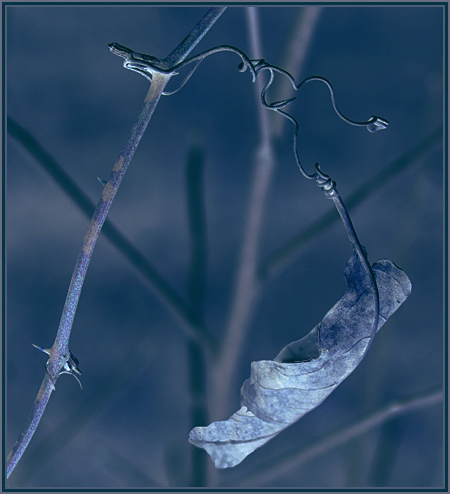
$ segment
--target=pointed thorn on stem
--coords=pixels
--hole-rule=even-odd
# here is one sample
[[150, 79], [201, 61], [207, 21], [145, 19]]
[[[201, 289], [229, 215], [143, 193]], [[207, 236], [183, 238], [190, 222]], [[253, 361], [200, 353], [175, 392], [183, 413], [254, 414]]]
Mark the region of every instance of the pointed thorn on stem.
[[50, 356], [50, 353], [51, 349], [45, 349], [34, 344], [31, 345], [33, 346], [39, 350], [45, 353]]
[[98, 177], [97, 178], [97, 179], [104, 188], [107, 183], [107, 181], [102, 179]]

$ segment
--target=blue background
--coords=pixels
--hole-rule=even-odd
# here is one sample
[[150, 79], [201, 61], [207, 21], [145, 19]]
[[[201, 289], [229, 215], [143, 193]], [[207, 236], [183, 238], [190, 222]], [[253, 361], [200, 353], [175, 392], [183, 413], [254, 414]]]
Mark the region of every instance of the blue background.
[[[80, 361], [84, 391], [66, 374], [59, 379], [41, 424], [9, 483], [11, 487], [101, 488], [177, 487], [190, 486], [192, 446], [186, 441], [190, 428], [187, 341], [175, 317], [162, 306], [139, 273], [101, 235], [89, 269], [72, 332], [70, 349]], [[207, 59], [180, 92], [161, 99], [108, 216], [184, 298], [188, 297], [189, 237], [186, 207], [185, 159], [192, 142], [202, 142], [206, 156], [204, 175], [208, 244], [208, 269], [204, 319], [208, 332], [217, 340], [223, 335], [232, 299], [259, 136], [257, 97], [249, 73], [238, 73], [236, 55], [221, 53]], [[206, 12], [206, 7], [24, 5], [6, 7], [6, 50], [7, 114], [32, 133], [95, 203], [102, 192], [97, 177], [107, 179], [147, 92], [149, 81], [122, 67], [122, 60], [108, 52], [108, 43], [116, 41], [137, 51], [165, 58]], [[322, 75], [333, 83], [339, 108], [352, 119], [363, 120], [376, 113], [390, 121], [389, 129], [374, 134], [345, 124], [333, 113], [328, 92], [322, 83], [306, 85], [290, 109], [300, 123], [299, 149], [304, 166], [311, 172], [316, 161], [337, 183], [343, 199], [444, 124], [444, 10], [442, 5], [335, 5], [322, 7], [299, 80], [310, 75]], [[352, 220], [372, 262], [387, 256], [406, 271], [412, 282], [413, 294], [381, 330], [361, 366], [319, 407], [232, 470], [219, 473], [215, 485], [235, 488], [292, 449], [304, 448], [396, 400], [414, 397], [443, 386], [443, 216], [444, 200], [443, 143], [441, 138], [352, 211]], [[70, 278], [89, 221], [21, 145], [9, 136], [6, 156], [7, 342], [6, 451], [12, 447], [21, 430], [43, 378], [45, 357], [30, 344], [48, 347], [53, 343]], [[441, 487], [443, 482], [443, 416], [440, 404], [401, 416], [266, 483], [262, 487], [329, 488], [368, 487]], [[284, 345], [307, 334], [344, 293], [346, 286], [342, 273], [352, 252], [342, 225], [337, 221], [308, 242], [283, 269], [265, 283], [254, 309], [232, 387], [233, 404], [209, 420], [224, 419], [239, 408], [239, 388], [249, 375], [251, 361], [273, 358]], [[316, 186], [301, 176], [293, 160], [290, 123], [285, 122], [283, 135], [275, 141], [276, 164], [264, 211], [259, 257], [262, 262], [333, 207]], [[290, 70], [287, 49], [305, 6], [259, 7], [263, 58]], [[250, 52], [245, 7], [229, 7], [193, 53], [226, 43]], [[215, 361], [208, 361], [206, 371], [210, 376]], [[269, 114], [273, 126], [281, 116]]]

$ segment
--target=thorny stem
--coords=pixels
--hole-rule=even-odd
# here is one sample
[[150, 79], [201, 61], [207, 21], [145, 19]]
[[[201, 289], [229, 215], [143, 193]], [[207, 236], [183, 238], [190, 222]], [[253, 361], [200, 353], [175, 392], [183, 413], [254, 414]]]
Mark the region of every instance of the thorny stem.
[[[61, 447], [74, 439], [81, 430], [91, 424], [119, 394], [124, 392], [137, 376], [152, 364], [152, 360], [158, 355], [160, 348], [153, 334], [148, 336], [126, 349], [115, 367], [99, 381], [97, 385], [85, 389], [86, 394], [83, 401], [74, 400], [70, 407], [65, 410], [64, 417], [41, 437], [38, 442], [33, 445], [33, 455], [40, 460], [36, 461], [28, 455], [22, 459], [22, 469], [20, 473], [22, 485], [27, 485], [42, 467], [53, 457], [59, 453]], [[143, 485], [151, 486], [158, 476], [154, 474], [154, 468], [150, 467], [146, 472], [147, 477]], [[165, 485], [155, 485], [159, 487], [168, 487]]]
[[[138, 273], [148, 281], [155, 295], [180, 323], [180, 328], [188, 338], [198, 342], [203, 348], [207, 354], [213, 354], [215, 350], [215, 343], [200, 324], [196, 316], [182, 298], [145, 257], [115, 225], [107, 218], [102, 228], [102, 233], [129, 261], [136, 269]], [[20, 142], [24, 147], [42, 166], [83, 212], [90, 218], [96, 206], [66, 172], [29, 132], [8, 116], [7, 123], [8, 133]]]
[[168, 77], [159, 76], [154, 77], [138, 118], [129, 136], [126, 144], [122, 150], [115, 164], [108, 181], [104, 187], [102, 195], [97, 205], [85, 236], [82, 248], [76, 263], [55, 341], [49, 361], [48, 370], [52, 378], [56, 380], [61, 364], [59, 359], [67, 354], [70, 334], [82, 287], [93, 252], [102, 227], [120, 185], [142, 136], [155, 109], [164, 88], [168, 81]]
[[50, 350], [46, 373], [38, 395], [26, 423], [24, 430], [15, 444], [7, 460], [7, 478], [11, 474], [29, 443], [39, 423], [61, 370], [69, 358], [69, 338], [83, 284], [92, 255], [103, 224], [125, 173], [156, 106], [163, 90], [168, 81], [167, 77], [157, 75], [153, 81], [143, 104], [140, 114], [116, 163], [95, 210], [83, 242], [82, 248], [76, 262], [54, 344]]
[[[70, 334], [81, 291], [94, 248], [105, 220], [115, 196], [133, 156], [167, 83], [171, 79], [171, 74], [164, 74], [154, 71], [150, 87], [136, 122], [103, 190], [102, 196], [97, 205], [90, 223], [73, 273], [54, 344], [49, 351], [49, 358], [47, 362], [47, 371], [44, 377], [40, 390], [21, 434], [12, 449], [7, 460], [7, 478], [11, 474], [29, 443], [35, 431], [44, 412], [55, 383], [64, 367], [70, 359], [69, 342]], [[182, 61], [212, 26], [225, 9], [221, 8], [211, 8], [191, 33], [166, 59], [170, 64]]]

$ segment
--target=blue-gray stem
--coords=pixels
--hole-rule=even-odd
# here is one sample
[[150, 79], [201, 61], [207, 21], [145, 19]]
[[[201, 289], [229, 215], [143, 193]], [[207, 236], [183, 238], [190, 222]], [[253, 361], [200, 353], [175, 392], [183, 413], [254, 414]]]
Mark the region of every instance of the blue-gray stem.
[[[327, 175], [322, 172], [318, 164], [315, 164], [316, 172], [311, 175], [304, 175], [311, 179], [314, 179], [319, 187], [321, 187], [327, 198], [332, 199], [341, 219], [354, 250], [358, 256], [362, 265], [363, 266], [373, 294], [374, 309], [373, 314], [373, 321], [368, 344], [360, 360], [365, 356], [368, 350], [371, 345], [378, 328], [379, 316], [379, 294], [377, 285], [372, 268], [369, 262], [364, 248], [361, 244], [355, 230], [348, 212], [339, 193], [336, 188], [336, 183]], [[298, 159], [298, 154], [294, 143], [294, 149], [298, 164], [303, 174], [305, 174]]]
[[[205, 331], [188, 305], [177, 292], [134, 245], [108, 218], [102, 228], [102, 233], [129, 261], [134, 268], [148, 281], [153, 292], [160, 301], [180, 323], [180, 328], [188, 338], [198, 342], [208, 354], [213, 354], [215, 350], [215, 342]], [[44, 147], [24, 128], [8, 115], [7, 122], [8, 134], [14, 137], [38, 162], [49, 174], [63, 190], [90, 219], [95, 205], [64, 169], [58, 164]]]
[[50, 350], [46, 373], [39, 392], [25, 425], [24, 429], [13, 447], [7, 459], [7, 478], [11, 474], [29, 443], [37, 427], [42, 416], [60, 372], [70, 357], [69, 348], [69, 339], [72, 326], [81, 291], [93, 251], [102, 227], [124, 175], [157, 104], [164, 88], [170, 77], [157, 75], [153, 80], [137, 120], [105, 186], [90, 223], [79, 255], [73, 273], [54, 344]]
[[73, 322], [82, 287], [93, 252], [102, 227], [110, 209], [111, 205], [142, 136], [155, 109], [163, 90], [169, 79], [167, 76], [155, 76], [144, 102], [139, 116], [131, 131], [126, 144], [122, 150], [115, 164], [108, 181], [104, 187], [102, 195], [97, 205], [87, 231], [81, 251], [78, 257], [70, 284], [58, 330], [48, 363], [47, 370], [55, 381], [63, 364], [67, 359], [69, 350], [68, 343]]
[[378, 328], [379, 320], [379, 295], [378, 288], [373, 271], [369, 262], [365, 251], [358, 238], [350, 217], [341, 197], [336, 188], [334, 188], [330, 196], [334, 203], [343, 223], [350, 241], [352, 244], [354, 249], [357, 253], [364, 268], [372, 289], [374, 306], [373, 315], [373, 321], [368, 344], [360, 360], [362, 360], [367, 353], [371, 345]]
[[[101, 198], [98, 203], [88, 228], [81, 251], [78, 257], [70, 284], [57, 333], [53, 346], [49, 351], [49, 358], [47, 364], [47, 370], [37, 397], [21, 434], [12, 449], [7, 459], [7, 478], [11, 474], [29, 443], [39, 423], [60, 373], [70, 358], [69, 345], [69, 339], [76, 310], [84, 281], [93, 252], [102, 227], [122, 180], [159, 100], [171, 76], [155, 73], [149, 90], [145, 99], [138, 118], [130, 133], [129, 137], [116, 162], [107, 183], [105, 184]], [[211, 8], [191, 32], [165, 60], [171, 64], [183, 61], [225, 10], [224, 8]]]
[[223, 13], [226, 9], [226, 7], [215, 7], [208, 10], [208, 11], [202, 19], [187, 36], [164, 60], [165, 64], [170, 67], [175, 65], [185, 60], [186, 58]]

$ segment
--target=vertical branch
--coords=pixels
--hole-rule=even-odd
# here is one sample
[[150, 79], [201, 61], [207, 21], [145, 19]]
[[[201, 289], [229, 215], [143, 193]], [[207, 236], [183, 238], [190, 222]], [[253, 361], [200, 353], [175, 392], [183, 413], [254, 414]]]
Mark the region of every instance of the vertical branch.
[[[206, 224], [203, 185], [203, 171], [205, 158], [203, 149], [198, 145], [193, 145], [188, 154], [186, 173], [189, 227], [191, 244], [191, 256], [189, 278], [189, 300], [193, 312], [196, 316], [197, 320], [203, 322], [204, 300], [206, 282], [207, 250]], [[198, 343], [191, 340], [188, 343], [189, 385], [191, 399], [190, 420], [192, 428], [201, 423], [207, 423], [208, 419], [206, 407], [206, 386], [205, 355]], [[207, 458], [199, 448], [191, 448], [192, 472], [191, 483], [192, 487], [204, 487], [206, 479]]]
[[47, 371], [36, 399], [23, 430], [7, 459], [7, 477], [11, 474], [29, 443], [37, 427], [44, 412], [52, 391], [62, 369], [70, 357], [69, 346], [69, 340], [72, 326], [81, 291], [94, 248], [102, 227], [115, 196], [140, 140], [143, 134], [166, 85], [170, 77], [157, 74], [154, 78], [143, 104], [138, 118], [118, 158], [93, 215], [73, 272], [56, 337], [53, 345], [49, 352], [49, 358], [47, 364]]
[[377, 445], [373, 459], [371, 463], [367, 481], [365, 485], [369, 487], [384, 487], [390, 485], [391, 475], [394, 469], [395, 461], [399, 454], [401, 440], [404, 433], [404, 422], [398, 418], [381, 425], [377, 440]]
[[[256, 79], [256, 96], [259, 115], [260, 133], [260, 142], [257, 149], [254, 175], [244, 232], [234, 296], [221, 348], [221, 352], [215, 371], [213, 398], [211, 411], [214, 417], [225, 414], [230, 410], [230, 385], [233, 380], [237, 361], [242, 350], [252, 311], [258, 290], [257, 275], [258, 248], [262, 225], [264, 204], [274, 168], [274, 159], [270, 136], [269, 114], [265, 110], [260, 103], [260, 95], [263, 88], [263, 83], [262, 79]], [[262, 51], [261, 47], [257, 11], [256, 7], [250, 7], [246, 9], [250, 36], [251, 58], [261, 58]]]
[[[256, 93], [260, 127], [260, 143], [257, 150], [256, 164], [245, 228], [244, 237], [234, 296], [223, 342], [222, 349], [215, 377], [214, 396], [211, 410], [215, 417], [228, 412], [230, 397], [230, 387], [233, 380], [237, 361], [242, 350], [254, 306], [259, 292], [260, 279], [257, 264], [259, 243], [263, 217], [263, 210], [274, 167], [274, 159], [273, 146], [271, 141], [277, 128], [271, 129], [268, 114], [260, 103], [260, 96], [265, 83], [260, 79], [256, 80]], [[296, 72], [301, 72], [315, 27], [321, 10], [315, 7], [306, 7], [296, 30], [289, 54]], [[256, 59], [263, 58], [260, 37], [257, 11], [256, 7], [250, 7], [246, 9], [250, 36], [251, 58]], [[277, 131], [282, 131], [279, 125]]]

